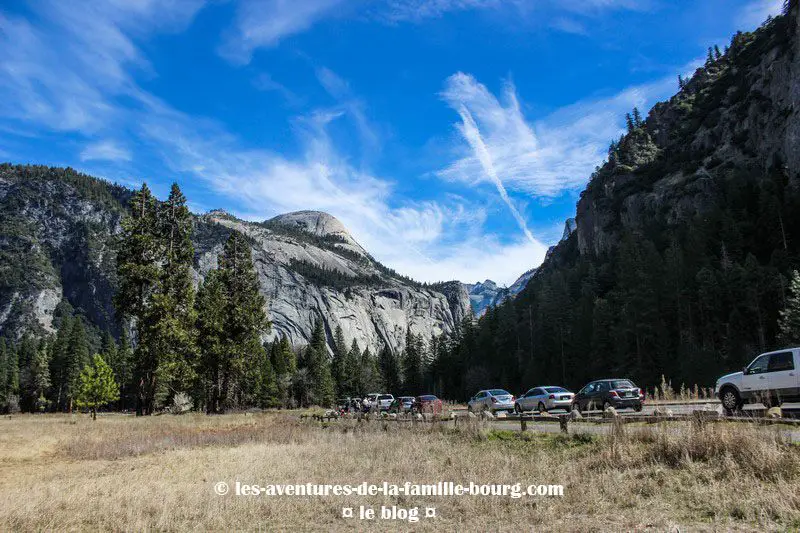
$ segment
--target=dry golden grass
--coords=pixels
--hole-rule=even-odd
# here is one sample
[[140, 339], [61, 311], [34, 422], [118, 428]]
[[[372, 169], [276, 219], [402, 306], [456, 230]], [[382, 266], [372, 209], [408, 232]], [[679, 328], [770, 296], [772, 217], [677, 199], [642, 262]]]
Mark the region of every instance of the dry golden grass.
[[[454, 430], [452, 425], [392, 424], [343, 421], [330, 424], [300, 421], [294, 415], [270, 413], [246, 416], [241, 414], [212, 417], [200, 415], [148, 417], [102, 416], [95, 423], [83, 416], [18, 416], [0, 419], [0, 530], [367, 530], [508, 530], [555, 529], [567, 531], [666, 530], [675, 526], [696, 530], [796, 530], [800, 525], [800, 450], [765, 429], [721, 424], [664, 426], [656, 430], [628, 429], [606, 437], [548, 435], [488, 430], [478, 422]], [[322, 483], [474, 481], [480, 483], [564, 484], [564, 498], [437, 497], [272, 497], [216, 496], [212, 488], [216, 481], [250, 483]], [[377, 506], [436, 506], [438, 518], [412, 523], [340, 519], [342, 506]]]

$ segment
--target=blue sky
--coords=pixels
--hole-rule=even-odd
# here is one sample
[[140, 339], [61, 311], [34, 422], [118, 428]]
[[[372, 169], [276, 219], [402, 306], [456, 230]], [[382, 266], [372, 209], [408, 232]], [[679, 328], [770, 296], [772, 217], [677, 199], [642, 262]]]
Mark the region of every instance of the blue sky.
[[749, 30], [780, 10], [781, 0], [708, 0], [701, 2], [654, 0], [262, 0], [112, 0], [89, 2], [62, 0], [0, 1], [0, 161], [68, 166], [135, 187], [145, 180], [162, 198], [173, 180], [183, 187], [196, 213], [220, 207], [252, 221], [299, 209], [319, 209], [337, 216], [375, 257], [399, 271], [425, 281], [459, 279], [467, 283], [490, 278], [504, 285], [542, 261], [547, 247], [556, 241], [593, 169], [603, 161], [609, 141], [621, 134], [625, 113], [637, 105], [643, 110], [676, 92], [678, 74], [689, 74], [713, 44], [725, 45], [737, 29]]

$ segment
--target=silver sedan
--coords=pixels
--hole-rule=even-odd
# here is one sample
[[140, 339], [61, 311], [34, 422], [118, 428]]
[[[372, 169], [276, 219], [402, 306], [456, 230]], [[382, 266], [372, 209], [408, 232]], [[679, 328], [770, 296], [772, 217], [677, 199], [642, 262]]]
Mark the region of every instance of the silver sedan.
[[514, 408], [514, 396], [502, 389], [486, 389], [478, 392], [468, 403], [468, 410], [472, 412], [490, 411], [492, 413], [499, 411], [506, 411], [511, 412]]
[[570, 411], [574, 394], [563, 387], [555, 386], [539, 386], [531, 389], [515, 401], [514, 410], [518, 413], [536, 410], [542, 413], [554, 409], [562, 409], [566, 411]]

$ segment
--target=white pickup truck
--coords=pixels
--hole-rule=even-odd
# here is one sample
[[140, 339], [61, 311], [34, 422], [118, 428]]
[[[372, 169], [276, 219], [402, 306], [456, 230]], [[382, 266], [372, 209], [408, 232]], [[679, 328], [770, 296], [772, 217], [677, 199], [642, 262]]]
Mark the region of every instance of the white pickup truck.
[[741, 371], [725, 375], [717, 380], [715, 388], [715, 394], [720, 400], [724, 409], [729, 413], [739, 410], [746, 403], [763, 402], [765, 406], [779, 405], [784, 402], [797, 401], [800, 397], [800, 348], [789, 348], [762, 354], [757, 357]]

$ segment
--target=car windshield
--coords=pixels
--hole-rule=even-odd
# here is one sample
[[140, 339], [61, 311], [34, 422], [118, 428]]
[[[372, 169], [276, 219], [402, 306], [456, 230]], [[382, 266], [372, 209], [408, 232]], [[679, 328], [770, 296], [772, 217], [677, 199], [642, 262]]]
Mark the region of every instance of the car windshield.
[[421, 401], [434, 401], [438, 398], [436, 396], [430, 395], [425, 395], [419, 397]]
[[511, 394], [502, 389], [495, 389], [489, 391], [490, 395], [494, 396], [509, 395]]
[[390, 400], [394, 398], [390, 395], [381, 395], [377, 398], [380, 400]]
[[402, 397], [401, 396], [400, 401], [405, 402], [413, 402], [413, 397]]
[[631, 381], [627, 380], [614, 380], [616, 381], [612, 381], [612, 387], [616, 389], [625, 388], [635, 388], [635, 386]]
[[546, 386], [545, 391], [549, 393], [559, 393], [570, 392], [568, 391], [562, 387], [547, 387]]

